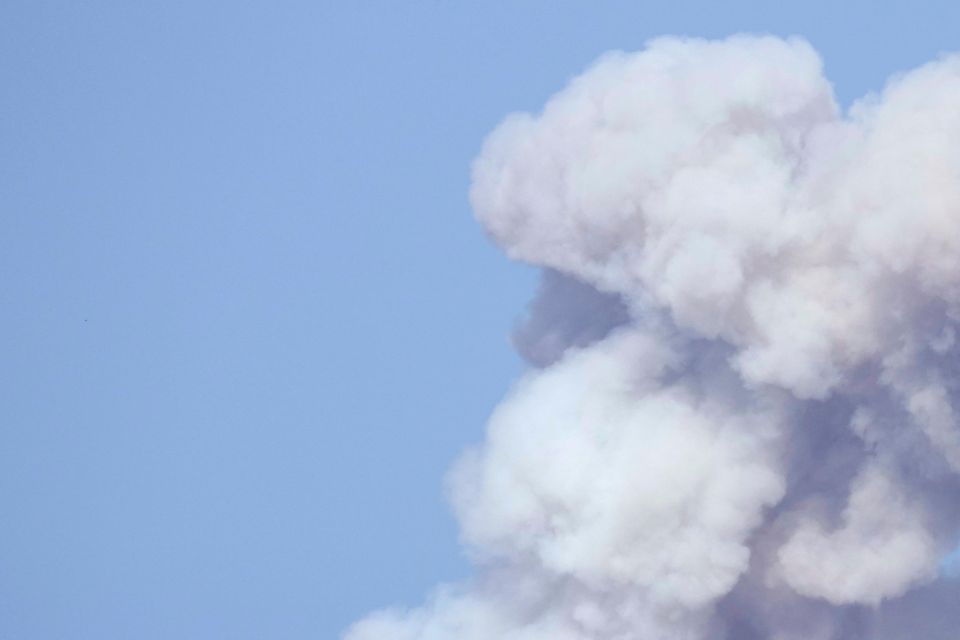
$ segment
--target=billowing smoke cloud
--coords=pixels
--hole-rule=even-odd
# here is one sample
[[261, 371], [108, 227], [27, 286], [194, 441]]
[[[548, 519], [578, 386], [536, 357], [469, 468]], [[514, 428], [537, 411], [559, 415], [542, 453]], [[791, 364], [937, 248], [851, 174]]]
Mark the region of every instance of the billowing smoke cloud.
[[661, 38], [637, 54], [610, 53], [550, 100], [540, 115], [513, 114], [491, 134], [474, 166], [472, 200], [478, 219], [509, 256], [544, 268], [544, 283], [514, 341], [533, 367], [491, 417], [486, 443], [464, 456], [451, 473], [449, 493], [479, 575], [468, 584], [440, 588], [421, 609], [378, 612], [348, 630], [347, 640], [947, 640], [960, 628], [960, 586], [939, 569], [960, 535], [960, 344], [960, 57], [946, 57], [892, 80], [883, 92], [840, 112], [816, 52], [804, 41], [736, 36], [720, 42]]

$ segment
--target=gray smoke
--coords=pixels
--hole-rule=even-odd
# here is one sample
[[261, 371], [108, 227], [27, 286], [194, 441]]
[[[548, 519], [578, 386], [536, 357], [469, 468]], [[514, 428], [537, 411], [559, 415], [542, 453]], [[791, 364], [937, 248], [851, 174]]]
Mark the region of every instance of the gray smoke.
[[555, 364], [570, 348], [585, 347], [605, 337], [616, 327], [630, 323], [629, 310], [618, 295], [612, 294], [603, 294], [592, 286], [555, 270], [547, 268], [542, 272], [539, 288], [526, 316], [514, 332], [513, 343], [518, 353], [529, 363], [540, 368]]
[[471, 197], [478, 218], [508, 256], [544, 268], [542, 287], [514, 338], [518, 349], [533, 366], [491, 417], [486, 442], [460, 459], [450, 476], [450, 495], [478, 576], [468, 584], [440, 587], [420, 609], [377, 612], [346, 632], [349, 640], [948, 640], [960, 625], [960, 586], [939, 569], [960, 538], [960, 344], [960, 57], [946, 57], [895, 79], [842, 114], [815, 51], [803, 40], [735, 36], [722, 42], [660, 38], [639, 53], [609, 53], [549, 101], [540, 115], [513, 114], [490, 135], [474, 165]]

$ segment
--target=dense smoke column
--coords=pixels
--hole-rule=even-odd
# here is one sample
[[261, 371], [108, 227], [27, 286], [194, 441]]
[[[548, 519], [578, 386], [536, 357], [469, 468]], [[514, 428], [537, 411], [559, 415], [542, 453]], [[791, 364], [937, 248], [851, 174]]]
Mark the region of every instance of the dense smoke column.
[[840, 113], [816, 53], [802, 40], [736, 36], [720, 42], [661, 38], [637, 54], [610, 53], [550, 100], [540, 115], [513, 114], [491, 134], [474, 166], [471, 196], [478, 219], [509, 256], [544, 268], [542, 287], [513, 338], [532, 368], [493, 414], [485, 442], [458, 461], [449, 478], [451, 500], [478, 571], [471, 583], [439, 588], [419, 610], [377, 612], [348, 630], [346, 640], [948, 640], [960, 623], [960, 588], [938, 570], [960, 534], [960, 354], [956, 334], [960, 313], [960, 58], [947, 57], [894, 79], [883, 91]]

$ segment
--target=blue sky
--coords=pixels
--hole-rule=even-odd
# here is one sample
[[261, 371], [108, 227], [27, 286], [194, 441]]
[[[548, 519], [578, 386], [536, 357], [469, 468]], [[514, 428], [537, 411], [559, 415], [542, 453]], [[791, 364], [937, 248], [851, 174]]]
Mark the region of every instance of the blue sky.
[[888, 76], [960, 47], [960, 3], [843, 3], [571, 2], [55, 2], [7, 0], [0, 8], [0, 637], [13, 639], [328, 638], [375, 606], [418, 603], [430, 585], [468, 573], [442, 495], [441, 476], [462, 447], [480, 438], [485, 417], [523, 367], [509, 348], [508, 333], [533, 288], [535, 273], [503, 259], [472, 220], [466, 198], [469, 163], [485, 134], [509, 111], [535, 108], [604, 50], [640, 48], [650, 37], [668, 33], [714, 37], [742, 31], [805, 35], [820, 52], [843, 103], [881, 86]]

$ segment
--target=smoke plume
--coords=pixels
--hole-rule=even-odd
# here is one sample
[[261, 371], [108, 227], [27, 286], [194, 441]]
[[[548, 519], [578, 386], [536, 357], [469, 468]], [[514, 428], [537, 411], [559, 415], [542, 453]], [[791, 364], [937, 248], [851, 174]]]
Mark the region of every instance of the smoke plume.
[[512, 114], [490, 135], [473, 167], [472, 202], [478, 219], [508, 256], [543, 268], [543, 283], [514, 339], [531, 367], [491, 417], [485, 443], [463, 456], [449, 477], [451, 499], [477, 573], [470, 583], [438, 588], [422, 608], [377, 612], [348, 630], [346, 640], [945, 640], [960, 626], [960, 585], [941, 568], [960, 538], [960, 245], [960, 57], [946, 57], [892, 79], [884, 90], [841, 112], [816, 52], [803, 40], [740, 36], [721, 41], [660, 38], [638, 53], [609, 53], [547, 102], [540, 115]]

